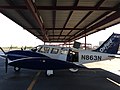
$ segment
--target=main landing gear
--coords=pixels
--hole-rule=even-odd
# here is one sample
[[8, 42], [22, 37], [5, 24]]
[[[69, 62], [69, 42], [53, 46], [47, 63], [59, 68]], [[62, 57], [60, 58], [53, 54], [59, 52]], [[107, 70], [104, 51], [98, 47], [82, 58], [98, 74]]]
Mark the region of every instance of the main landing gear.
[[75, 68], [70, 68], [69, 70], [74, 73], [77, 72], [78, 72], [79, 69]]
[[48, 77], [53, 75], [53, 70], [46, 70], [45, 73], [47, 77], [48, 75]]

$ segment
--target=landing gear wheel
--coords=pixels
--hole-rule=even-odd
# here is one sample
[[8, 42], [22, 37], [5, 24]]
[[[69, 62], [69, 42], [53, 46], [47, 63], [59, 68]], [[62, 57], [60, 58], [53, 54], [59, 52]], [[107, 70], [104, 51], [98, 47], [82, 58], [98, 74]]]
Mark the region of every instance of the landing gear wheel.
[[19, 72], [21, 68], [17, 67], [14, 67], [14, 71], [17, 72]]
[[77, 72], [78, 72], [79, 69], [75, 68], [70, 68], [69, 70], [74, 73]]

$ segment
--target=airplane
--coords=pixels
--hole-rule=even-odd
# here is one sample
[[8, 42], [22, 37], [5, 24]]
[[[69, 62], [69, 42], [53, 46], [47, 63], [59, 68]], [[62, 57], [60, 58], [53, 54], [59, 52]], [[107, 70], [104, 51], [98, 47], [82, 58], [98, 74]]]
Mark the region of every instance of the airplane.
[[119, 58], [120, 56], [119, 54], [117, 54], [119, 48], [120, 40], [120, 34], [117, 34], [113, 33], [101, 46], [94, 50], [83, 50], [78, 47], [80, 47], [80, 43], [74, 43], [74, 44], [73, 48], [68, 47], [64, 47], [48, 45], [39, 45], [29, 50], [14, 50], [6, 52], [1, 48], [0, 48], [4, 54], [5, 55], [0, 55], [0, 56], [5, 58], [5, 64], [6, 74], [7, 72], [8, 65], [13, 66], [15, 71], [15, 72], [19, 72], [21, 68], [29, 69], [40, 70], [46, 70], [46, 75], [49, 76], [53, 75], [53, 70], [66, 69], [68, 69], [73, 72], [77, 72], [79, 68], [82, 68], [89, 69], [82, 65], [88, 63], [101, 61], [110, 59], [110, 60], [114, 58]]

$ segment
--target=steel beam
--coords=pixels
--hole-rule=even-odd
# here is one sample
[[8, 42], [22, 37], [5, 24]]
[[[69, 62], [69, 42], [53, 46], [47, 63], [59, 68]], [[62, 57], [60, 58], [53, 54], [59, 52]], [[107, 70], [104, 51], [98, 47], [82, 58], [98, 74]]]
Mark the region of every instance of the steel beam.
[[37, 6], [37, 9], [42, 10], [87, 10], [91, 11], [100, 10], [114, 10], [112, 11], [116, 10], [116, 8], [108, 7], [99, 7], [99, 8], [87, 6]]
[[[63, 31], [67, 24], [73, 12], [74, 11], [70, 11], [70, 12], [66, 20], [62, 30], [61, 29], [60, 36], [58, 37], [58, 41], [60, 37], [61, 36]], [[75, 2], [73, 6], [76, 7], [79, 1], [80, 0], [75, 0]]]
[[[108, 15], [113, 11], [109, 11], [107, 12], [106, 12], [93, 21], [89, 24], [84, 27], [83, 29], [84, 31], [87, 27], [91, 26], [92, 27], [91, 25], [98, 21], [99, 20], [103, 18], [107, 15]], [[119, 8], [120, 7], [120, 3], [117, 4], [117, 5], [112, 8]], [[77, 32], [72, 36], [75, 36], [77, 34], [79, 34], [79, 32]], [[103, 29], [108, 28], [108, 25], [107, 27], [101, 28]], [[109, 27], [112, 26], [114, 25], [110, 25]], [[114, 24], [115, 26], [116, 24], [116, 23]], [[75, 37], [71, 38], [73, 39]], [[98, 31], [100, 31], [99, 29]], [[118, 24], [119, 23], [117, 23], [117, 24]], [[81, 33], [81, 32], [80, 31], [80, 33]], [[92, 34], [92, 33], [91, 32], [91, 34]], [[79, 38], [80, 38], [80, 37], [79, 36]]]
[[[78, 22], [74, 28], [75, 28], [83, 22], [89, 15], [93, 13], [93, 11], [90, 11]], [[98, 8], [100, 8], [100, 5], [106, 0], [101, 0], [93, 7]], [[74, 30], [72, 30], [66, 35], [68, 35]], [[85, 27], [84, 30], [86, 29]], [[74, 36], [75, 36], [75, 35], [74, 34]]]
[[[82, 10], [95, 11], [104, 11], [102, 10], [109, 11], [115, 11], [119, 10], [119, 8], [107, 7], [100, 7], [98, 8], [90, 6], [37, 6], [35, 7], [39, 10]], [[1, 7], [0, 5], [0, 9], [29, 9], [25, 6], [14, 6], [2, 5]], [[28, 0], [28, 1], [29, 1], [30, 0]]]
[[40, 18], [38, 14], [38, 12], [35, 6], [31, 0], [24, 0], [26, 1], [26, 5], [27, 7], [31, 12], [33, 16], [36, 20], [40, 28], [43, 35], [44, 35], [44, 39], [49, 41], [49, 39], [46, 34], [46, 32], [44, 28], [44, 26], [41, 19]]
[[79, 30], [83, 30], [85, 28], [46, 28], [46, 30], [54, 30], [52, 29], [57, 30], [72, 30], [70, 29]]
[[[111, 22], [112, 21], [116, 20], [116, 19], [120, 18], [120, 11], [116, 12], [113, 14], [107, 17], [103, 20], [97, 23], [91, 27], [87, 29], [86, 28], [86, 32], [88, 32], [95, 29], [100, 27], [106, 24]], [[73, 39], [71, 40], [73, 40], [77, 39], [79, 36], [85, 34], [84, 32], [83, 32], [79, 34]], [[106, 28], [107, 28], [107, 27], [106, 26]]]
[[[56, 21], [56, 11], [52, 11], [53, 24], [53, 29], [54, 27], [55, 29]], [[56, 7], [57, 0], [56, 2], [56, 0], [52, 0], [53, 6]], [[53, 36], [54, 34], [54, 29], [53, 30]], [[53, 38], [54, 40], [54, 35]]]
[[[26, 19], [23, 13], [21, 13], [21, 10], [17, 9], [14, 10], [27, 22], [32, 26], [32, 23], [30, 22], [29, 21], [27, 18]], [[16, 23], [24, 28], [25, 26], [24, 25], [20, 25], [22, 24], [18, 22], [12, 17], [11, 17], [8, 15], [4, 14], [4, 11], [3, 13], [1, 10], [2, 14], [6, 15], [5, 16], [9, 18]], [[6, 0], [6, 2], [10, 5], [15, 6], [15, 3], [13, 2], [10, 1], [12, 0]], [[37, 37], [35, 34], [30, 31], [26, 30], [35, 36]], [[42, 40], [41, 37], [40, 39]]]
[[[76, 29], [72, 28], [63, 28], [65, 29], [61, 28], [44, 28], [47, 30], [63, 30], [61, 29], [66, 30], [72, 30], [70, 29], [79, 30], [83, 30], [85, 28], [74, 28]], [[35, 30], [39, 30], [41, 28], [25, 28], [23, 29]]]

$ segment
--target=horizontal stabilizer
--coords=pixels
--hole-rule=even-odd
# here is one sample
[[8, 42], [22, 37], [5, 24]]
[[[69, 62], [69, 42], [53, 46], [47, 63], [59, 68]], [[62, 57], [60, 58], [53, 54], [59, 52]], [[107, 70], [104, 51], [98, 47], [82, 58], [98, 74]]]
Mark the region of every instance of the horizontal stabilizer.
[[112, 55], [114, 56], [109, 56], [107, 57], [115, 58], [119, 58], [120, 60], [120, 55]]

